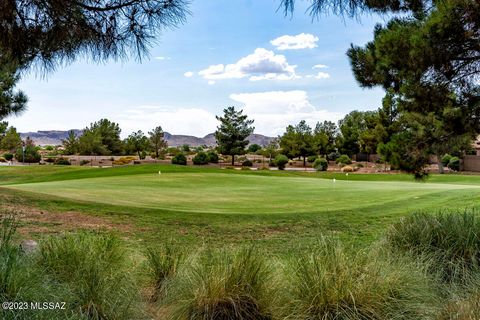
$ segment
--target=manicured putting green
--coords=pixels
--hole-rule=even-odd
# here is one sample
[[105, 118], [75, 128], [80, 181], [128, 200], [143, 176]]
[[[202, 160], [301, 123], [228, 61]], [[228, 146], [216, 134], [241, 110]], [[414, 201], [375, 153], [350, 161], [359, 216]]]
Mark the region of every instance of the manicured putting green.
[[55, 196], [80, 201], [132, 207], [161, 209], [176, 212], [262, 214], [285, 213], [309, 213], [354, 210], [360, 213], [365, 209], [381, 205], [385, 208], [404, 206], [409, 208], [424, 207], [437, 198], [437, 203], [443, 199], [461, 196], [473, 199], [480, 195], [480, 186], [472, 185], [387, 181], [353, 181], [309, 178], [310, 177], [245, 174], [235, 174], [219, 171], [213, 172], [167, 172], [159, 175], [157, 171], [146, 174], [140, 174], [21, 184], [6, 186], [8, 188]]

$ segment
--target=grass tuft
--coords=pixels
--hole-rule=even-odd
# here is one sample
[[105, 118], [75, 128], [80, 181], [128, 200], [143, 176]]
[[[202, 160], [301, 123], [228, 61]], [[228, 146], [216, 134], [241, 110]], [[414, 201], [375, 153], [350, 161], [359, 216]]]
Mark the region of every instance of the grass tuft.
[[51, 237], [42, 243], [40, 253], [40, 264], [53, 279], [68, 288], [70, 307], [87, 319], [133, 319], [138, 317], [138, 293], [135, 288], [131, 273], [126, 263], [125, 251], [117, 237], [110, 233], [81, 232], [76, 234], [67, 234], [62, 237]]
[[429, 287], [430, 283], [420, 266], [413, 266], [410, 261], [391, 258], [383, 256], [376, 251], [372, 253], [358, 252], [350, 255], [337, 240], [323, 239], [311, 254], [305, 254], [293, 260], [288, 269], [287, 275], [290, 281], [290, 289], [286, 300], [285, 319], [325, 320], [386, 319], [432, 319], [435, 312], [436, 293]]
[[183, 269], [181, 273], [173, 285], [173, 289], [167, 300], [168, 307], [171, 311], [168, 318], [179, 320], [187, 319], [191, 320], [224, 319], [257, 320], [266, 320], [272, 318], [271, 313], [275, 298], [272, 292], [271, 274], [269, 266], [255, 249], [250, 248], [241, 250], [233, 254], [225, 252], [207, 252], [189, 267]]
[[164, 297], [166, 293], [165, 291], [168, 286], [168, 284], [173, 278], [177, 274], [179, 266], [184, 259], [184, 253], [171, 243], [167, 243], [161, 248], [148, 247], [145, 252], [146, 260], [146, 265], [148, 272], [148, 276], [151, 282], [153, 289], [151, 296], [151, 301], [155, 302], [160, 298]]
[[432, 267], [435, 272], [439, 273], [444, 281], [461, 281], [471, 273], [480, 271], [480, 220], [473, 211], [466, 211], [462, 213], [445, 213], [433, 214], [417, 213], [404, 218], [389, 229], [386, 235], [386, 243], [391, 249], [409, 253], [418, 256], [428, 257], [433, 259]]

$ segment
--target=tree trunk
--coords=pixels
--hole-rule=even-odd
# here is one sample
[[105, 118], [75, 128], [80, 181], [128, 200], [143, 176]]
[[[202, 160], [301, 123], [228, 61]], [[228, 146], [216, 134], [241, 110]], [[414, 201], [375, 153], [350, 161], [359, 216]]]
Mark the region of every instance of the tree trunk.
[[234, 166], [234, 162], [235, 158], [234, 159], [235, 155], [232, 155], [232, 160], [231, 165]]
[[303, 156], [303, 165], [305, 169], [306, 167], [306, 156]]
[[140, 151], [141, 150], [137, 150], [138, 155], [139, 159], [141, 158]]
[[441, 161], [441, 156], [438, 156], [437, 154], [437, 159], [439, 172], [440, 174], [444, 174], [444, 167]]

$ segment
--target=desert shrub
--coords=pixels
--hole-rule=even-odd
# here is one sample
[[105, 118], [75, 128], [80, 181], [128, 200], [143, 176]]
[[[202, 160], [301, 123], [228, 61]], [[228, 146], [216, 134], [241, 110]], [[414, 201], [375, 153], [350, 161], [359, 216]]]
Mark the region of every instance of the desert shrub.
[[363, 168], [365, 166], [361, 163], [357, 163], [356, 162], [355, 167], [359, 168]]
[[205, 165], [209, 163], [209, 159], [207, 154], [205, 152], [201, 151], [194, 156], [192, 160], [195, 165]]
[[245, 167], [252, 167], [253, 165], [252, 161], [251, 161], [247, 159], [246, 160], [242, 162], [242, 166]]
[[280, 169], [278, 170], [284, 170], [284, 169], [286, 165], [289, 161], [289, 158], [288, 160], [287, 156], [280, 154], [281, 155], [277, 155], [274, 160], [274, 164]]
[[122, 157], [118, 159], [113, 161], [112, 164], [115, 165], [126, 165], [131, 163], [131, 162], [136, 160], [136, 157], [126, 156], [128, 157]]
[[472, 212], [465, 212], [463, 213], [444, 213], [434, 214], [416, 213], [403, 218], [392, 226], [386, 234], [386, 242], [389, 247], [396, 251], [407, 252], [421, 257], [425, 256], [434, 260], [432, 267], [434, 271], [440, 274], [443, 280], [448, 281], [463, 280], [472, 270], [479, 271], [480, 259], [480, 219]]
[[167, 306], [172, 313], [166, 318], [180, 320], [227, 319], [264, 320], [271, 319], [272, 304], [276, 296], [269, 290], [272, 285], [270, 268], [259, 253], [252, 249], [244, 249], [233, 254], [225, 252], [208, 252], [204, 254], [188, 268], [183, 269], [172, 285], [172, 289], [167, 297]]
[[336, 159], [335, 162], [340, 165], [348, 165], [352, 164], [352, 162], [349, 156], [347, 155], [342, 155]]
[[213, 151], [209, 151], [207, 154], [208, 158], [208, 162], [211, 163], [218, 163], [219, 161], [219, 157], [217, 153]]
[[57, 158], [50, 156], [48, 156], [44, 158], [43, 161], [47, 163], [55, 163], [56, 159]]
[[185, 155], [183, 153], [179, 153], [172, 158], [171, 163], [173, 164], [182, 165], [186, 165], [187, 163], [187, 159]]
[[68, 160], [70, 159], [64, 158], [57, 158], [54, 163], [56, 165], [71, 165], [70, 161]]
[[251, 167], [247, 166], [243, 166], [242, 165], [241, 170], [248, 171], [252, 170], [251, 169]]
[[166, 151], [168, 155], [173, 156], [175, 156], [181, 153], [182, 153], [180, 149], [176, 147], [168, 147]]
[[351, 166], [347, 166], [349, 165], [342, 167], [341, 171], [347, 173], [354, 172], [354, 168]]
[[321, 239], [319, 243], [310, 254], [302, 254], [291, 262], [286, 273], [290, 286], [285, 302], [286, 308], [285, 312], [289, 319], [355, 320], [412, 319], [432, 319], [437, 295], [431, 287], [425, 270], [415, 264], [411, 261], [382, 255], [376, 251], [368, 252], [347, 250], [336, 240]]
[[159, 248], [148, 247], [145, 252], [146, 260], [147, 275], [148, 275], [152, 288], [151, 300], [156, 302], [159, 298], [163, 298], [166, 294], [165, 289], [176, 274], [180, 265], [184, 258], [184, 255], [182, 251], [172, 243], [166, 243], [163, 247]]
[[80, 166], [83, 166], [91, 162], [88, 160], [83, 159], [83, 160], [80, 161]]
[[318, 157], [317, 155], [311, 155], [313, 156], [308, 156], [307, 158], [307, 162], [310, 163], [314, 163], [315, 161]]
[[312, 166], [318, 171], [326, 171], [328, 168], [328, 162], [326, 159], [322, 158], [317, 158], [314, 162]]
[[457, 157], [451, 157], [451, 158], [448, 164], [448, 168], [454, 171], [459, 171], [460, 169], [460, 159]]
[[446, 167], [447, 167], [450, 161], [450, 159], [453, 157], [449, 154], [445, 154], [440, 160], [443, 166]]
[[39, 263], [54, 281], [69, 288], [70, 304], [69, 308], [89, 319], [134, 319], [138, 317], [139, 297], [133, 281], [130, 269], [126, 262], [126, 253], [118, 238], [112, 234], [106, 233], [83, 232], [75, 234], [67, 234], [61, 237], [52, 237], [45, 240], [41, 245]]
[[0, 162], [4, 162], [3, 163], [7, 162], [7, 161], [4, 157], [0, 157]]
[[14, 155], [11, 153], [6, 153], [2, 156], [6, 159], [4, 160], [11, 161], [13, 159]]

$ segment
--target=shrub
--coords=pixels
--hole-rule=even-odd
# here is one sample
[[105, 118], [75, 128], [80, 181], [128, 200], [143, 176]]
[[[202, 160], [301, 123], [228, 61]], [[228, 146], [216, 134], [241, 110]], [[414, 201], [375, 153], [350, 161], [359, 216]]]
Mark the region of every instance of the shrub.
[[161, 248], [155, 248], [151, 247], [147, 248], [145, 253], [147, 272], [149, 278], [153, 289], [151, 297], [151, 301], [156, 301], [160, 298], [164, 297], [167, 285], [173, 278], [177, 272], [180, 264], [183, 260], [184, 256], [181, 251], [171, 243], [167, 243]]
[[426, 275], [426, 271], [409, 261], [390, 257], [383, 257], [376, 251], [371, 253], [354, 251], [350, 254], [335, 240], [322, 239], [318, 245], [311, 254], [304, 254], [292, 262], [287, 270], [290, 286], [289, 294], [286, 300], [286, 313], [293, 319], [322, 319], [326, 320], [343, 319], [367, 319], [372, 320], [395, 319], [432, 319], [432, 308], [437, 297]]
[[203, 165], [208, 164], [209, 160], [208, 156], [205, 152], [201, 151], [202, 152], [199, 152], [194, 156], [192, 160], [195, 165]]
[[242, 170], [246, 171], [249, 170], [247, 171], [251, 170], [251, 167], [246, 166], [242, 166], [241, 169]]
[[252, 167], [253, 165], [252, 161], [251, 161], [247, 159], [246, 160], [242, 162], [242, 166], [245, 167]]
[[43, 162], [51, 163], [55, 163], [56, 159], [57, 158], [50, 156], [45, 157], [43, 160], [45, 161]]
[[56, 165], [71, 165], [70, 161], [68, 160], [70, 159], [64, 158], [57, 158], [54, 163]]
[[[80, 166], [83, 166], [91, 162], [88, 160], [87, 160], [84, 159], [80, 161]], [[114, 163], [114, 160], [113, 161]]]
[[275, 298], [268, 285], [272, 284], [270, 270], [261, 255], [252, 249], [245, 249], [232, 255], [224, 252], [218, 253], [209, 252], [205, 254], [189, 268], [184, 270], [177, 278], [167, 298], [167, 308], [172, 311], [168, 319], [229, 319], [262, 320], [271, 319], [271, 306]]
[[235, 168], [232, 166], [226, 166], [225, 169], [232, 170]]
[[326, 171], [328, 168], [328, 162], [326, 159], [322, 158], [318, 158], [314, 161], [313, 165], [313, 169], [314, 168], [318, 171]]
[[345, 166], [343, 167], [342, 167], [341, 171], [347, 173], [354, 172], [354, 168], [351, 166]]
[[129, 164], [137, 158], [135, 157], [128, 156], [126, 157], [122, 157], [118, 159], [113, 161], [113, 165], [125, 165]]
[[419, 256], [425, 256], [434, 260], [432, 267], [446, 281], [462, 279], [472, 270], [479, 270], [480, 262], [480, 219], [472, 212], [466, 212], [462, 213], [446, 213], [432, 214], [416, 213], [403, 218], [391, 227], [386, 234], [386, 242], [389, 247], [396, 251], [407, 252]]
[[454, 171], [459, 171], [460, 169], [460, 159], [457, 157], [451, 157], [451, 158], [448, 164], [448, 168]]
[[70, 310], [74, 310], [90, 319], [134, 319], [138, 317], [137, 311], [139, 304], [138, 293], [135, 288], [131, 273], [127, 264], [125, 251], [118, 238], [110, 233], [101, 234], [90, 232], [83, 232], [76, 234], [67, 234], [62, 237], [51, 237], [41, 244], [39, 263], [56, 283], [64, 285], [70, 290], [71, 302]]
[[186, 165], [187, 164], [187, 160], [186, 156], [182, 153], [180, 153], [176, 155], [171, 159], [172, 164], [182, 165]]
[[142, 151], [140, 154], [139, 158], [141, 159], [139, 160], [143, 160], [146, 159], [147, 153], [146, 151]]
[[310, 163], [316, 162], [314, 161], [319, 157], [316, 155], [311, 155], [313, 156], [308, 156], [307, 158], [307, 162]]
[[5, 163], [3, 162], [7, 162], [7, 161], [4, 157], [0, 157], [0, 162]]
[[5, 160], [9, 161], [13, 160], [14, 155], [11, 153], [6, 153], [2, 156], [6, 159]]
[[286, 165], [289, 161], [288, 157], [284, 155], [280, 154], [281, 155], [277, 155], [274, 160], [274, 164], [280, 169], [278, 170], [284, 170], [284, 169]]
[[445, 154], [440, 160], [443, 166], [446, 167], [447, 167], [449, 163], [451, 158], [452, 158], [452, 156], [448, 154]]
[[344, 165], [348, 165], [353, 163], [348, 155], [342, 155], [336, 159], [335, 161], [337, 164]]
[[217, 153], [213, 151], [209, 151], [207, 154], [208, 158], [208, 162], [211, 163], [218, 163], [219, 161], [219, 157]]
[[332, 152], [327, 155], [327, 160], [332, 161], [336, 161], [340, 156], [341, 155], [337, 152]]

